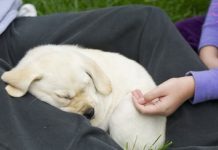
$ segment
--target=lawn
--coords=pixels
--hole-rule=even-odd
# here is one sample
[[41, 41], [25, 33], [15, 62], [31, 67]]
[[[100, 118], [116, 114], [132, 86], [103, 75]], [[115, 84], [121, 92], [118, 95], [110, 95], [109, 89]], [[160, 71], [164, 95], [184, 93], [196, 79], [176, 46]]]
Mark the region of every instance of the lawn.
[[171, 18], [174, 22], [185, 18], [197, 15], [202, 15], [206, 13], [208, 5], [209, 5], [209, 0], [22, 0], [26, 3], [31, 3], [35, 5], [38, 11], [38, 15], [43, 15], [58, 12], [80, 11], [93, 9], [106, 7], [115, 6], [134, 4], [152, 5], [155, 6], [159, 7], [166, 11], [167, 13]]

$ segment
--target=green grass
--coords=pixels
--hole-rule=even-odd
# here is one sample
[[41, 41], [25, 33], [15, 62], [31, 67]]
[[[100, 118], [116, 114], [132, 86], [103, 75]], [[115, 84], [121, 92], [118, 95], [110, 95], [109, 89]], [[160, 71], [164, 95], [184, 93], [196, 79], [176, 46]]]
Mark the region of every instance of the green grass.
[[159, 7], [166, 11], [173, 21], [177, 21], [185, 18], [197, 15], [201, 15], [206, 13], [208, 5], [209, 5], [209, 0], [22, 0], [26, 3], [31, 3], [35, 5], [38, 11], [38, 15], [42, 15], [59, 12], [79, 11], [88, 10], [107, 7], [124, 5], [135, 4], [151, 5]]
[[[164, 143], [161, 147], [157, 148], [154, 147], [154, 146], [160, 138], [162, 136], [160, 135], [154, 142], [153, 144], [149, 146], [145, 144], [143, 149], [141, 150], [166, 150], [172, 145], [172, 141], [168, 141]], [[135, 146], [137, 145], [137, 137], [136, 137], [134, 142], [132, 146], [133, 147], [129, 147], [129, 144], [128, 141], [123, 149], [126, 150], [135, 150]]]

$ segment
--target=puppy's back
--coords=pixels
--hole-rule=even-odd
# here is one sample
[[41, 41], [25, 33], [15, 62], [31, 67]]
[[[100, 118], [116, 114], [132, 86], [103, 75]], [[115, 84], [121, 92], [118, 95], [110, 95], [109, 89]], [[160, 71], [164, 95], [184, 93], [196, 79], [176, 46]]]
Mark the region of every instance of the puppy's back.
[[152, 116], [140, 114], [136, 109], [133, 104], [130, 92], [135, 89], [141, 89], [144, 94], [156, 86], [156, 85], [152, 78], [146, 70], [139, 64], [133, 60], [116, 53], [105, 52], [94, 50], [94, 53], [92, 52], [88, 55], [97, 62], [106, 73], [112, 81], [113, 89], [115, 93], [115, 98], [114, 103], [118, 103], [111, 116], [109, 123], [109, 131], [112, 138], [116, 141], [122, 146], [128, 145], [130, 149], [135, 144], [135, 150], [142, 150], [145, 146], [145, 150], [151, 148], [156, 149], [164, 144], [165, 138], [166, 117], [162, 116]]

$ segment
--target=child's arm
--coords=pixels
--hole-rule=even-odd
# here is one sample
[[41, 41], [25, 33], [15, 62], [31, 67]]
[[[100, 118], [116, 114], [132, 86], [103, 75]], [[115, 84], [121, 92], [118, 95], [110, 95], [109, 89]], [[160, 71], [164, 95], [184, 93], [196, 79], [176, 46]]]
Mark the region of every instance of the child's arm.
[[202, 71], [195, 72], [193, 71], [188, 73], [192, 75], [193, 76], [189, 76], [183, 77], [170, 79], [166, 81], [161, 84], [156, 88], [143, 95], [141, 91], [138, 90], [132, 91], [133, 101], [136, 107], [141, 113], [146, 114], [163, 115], [167, 116], [173, 113], [180, 106], [187, 100], [192, 97], [193, 97], [192, 103], [194, 104], [204, 102], [204, 101], [218, 99], [218, 69], [212, 69], [214, 70]]
[[202, 30], [201, 38], [199, 46], [199, 54], [202, 61], [206, 64], [208, 68], [213, 68], [218, 67], [218, 48], [217, 50], [218, 44], [218, 0], [212, 0], [209, 8], [208, 11]]

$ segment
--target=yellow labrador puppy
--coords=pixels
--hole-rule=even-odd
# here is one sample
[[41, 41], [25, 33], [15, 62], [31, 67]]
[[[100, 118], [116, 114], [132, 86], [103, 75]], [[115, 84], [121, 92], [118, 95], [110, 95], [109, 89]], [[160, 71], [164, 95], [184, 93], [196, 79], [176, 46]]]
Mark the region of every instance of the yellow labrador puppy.
[[144, 68], [134, 61], [127, 58], [117, 53], [105, 52], [98, 50], [82, 48], [74, 45], [45, 45], [36, 47], [30, 50], [18, 64], [16, 67], [9, 71], [4, 73], [1, 78], [8, 84], [6, 87], [8, 94], [14, 97], [20, 97], [26, 94], [28, 91], [39, 99], [64, 111], [76, 113], [86, 116], [90, 120], [91, 124], [109, 132], [112, 137], [117, 143], [123, 147], [128, 144], [128, 147], [135, 147], [135, 150], [141, 150], [146, 146], [147, 149], [151, 147], [157, 148], [164, 143], [165, 137], [165, 133], [166, 117], [160, 116], [146, 116], [139, 113], [135, 108], [132, 102], [130, 92], [135, 89], [139, 89], [145, 92], [156, 86], [154, 82], [150, 76]]

